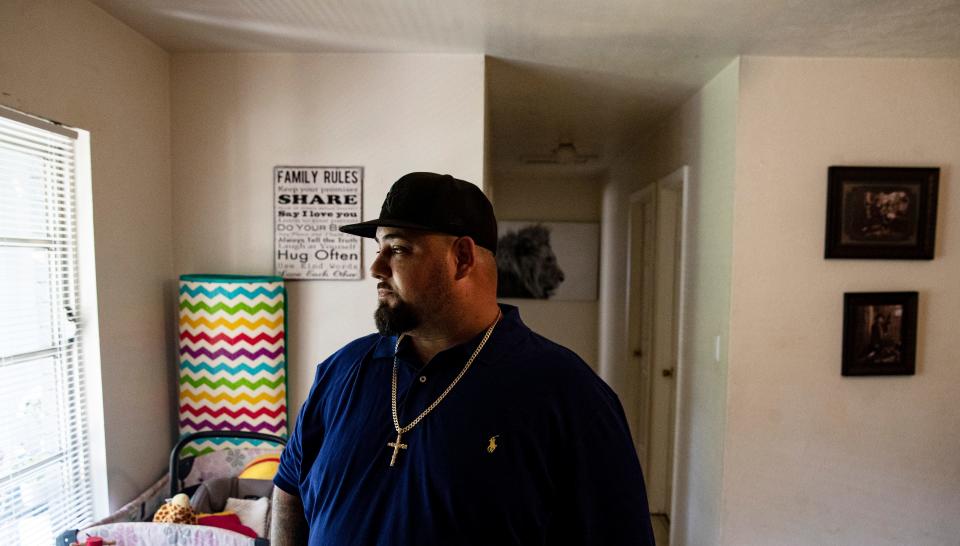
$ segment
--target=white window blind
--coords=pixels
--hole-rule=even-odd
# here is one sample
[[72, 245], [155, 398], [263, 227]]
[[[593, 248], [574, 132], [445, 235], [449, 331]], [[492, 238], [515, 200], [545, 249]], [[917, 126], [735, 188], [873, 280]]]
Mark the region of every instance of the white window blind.
[[83, 357], [78, 274], [76, 200], [76, 133], [53, 124], [0, 108], [0, 536], [16, 544], [49, 545], [59, 532], [92, 521], [93, 501], [87, 425]]

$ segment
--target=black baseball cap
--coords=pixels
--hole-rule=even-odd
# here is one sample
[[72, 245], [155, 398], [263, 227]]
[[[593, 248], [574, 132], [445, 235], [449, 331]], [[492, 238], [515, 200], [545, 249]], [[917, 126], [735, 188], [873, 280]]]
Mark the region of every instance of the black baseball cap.
[[443, 175], [427, 172], [414, 172], [401, 177], [392, 186], [383, 203], [379, 218], [355, 224], [341, 226], [339, 230], [345, 233], [371, 238], [375, 237], [377, 226], [415, 229], [444, 233], [459, 237], [470, 236], [477, 244], [495, 253], [497, 244], [497, 224], [492, 205], [480, 188], [474, 184], [455, 178], [447, 173]]

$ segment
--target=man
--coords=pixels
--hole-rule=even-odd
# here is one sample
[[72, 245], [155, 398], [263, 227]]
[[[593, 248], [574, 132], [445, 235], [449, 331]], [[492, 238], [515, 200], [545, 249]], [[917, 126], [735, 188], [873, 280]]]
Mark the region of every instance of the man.
[[376, 239], [380, 248], [370, 270], [377, 283], [376, 333], [351, 342], [318, 366], [314, 382], [283, 455], [275, 483], [271, 531], [274, 546], [309, 544], [313, 546], [382, 545], [441, 546], [472, 545], [653, 545], [653, 540], [642, 474], [619, 401], [613, 392], [572, 352], [530, 331], [521, 321], [516, 307], [496, 304], [496, 221], [491, 204], [476, 186], [447, 175], [414, 172], [399, 179], [387, 195], [378, 219], [342, 227], [340, 231]]

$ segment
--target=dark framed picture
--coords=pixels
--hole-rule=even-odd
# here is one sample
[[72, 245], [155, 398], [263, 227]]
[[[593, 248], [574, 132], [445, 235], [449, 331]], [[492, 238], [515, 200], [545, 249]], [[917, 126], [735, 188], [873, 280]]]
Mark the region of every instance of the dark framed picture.
[[498, 272], [497, 298], [512, 298], [593, 301], [598, 297], [600, 223], [521, 221], [498, 221], [498, 240], [496, 257]]
[[915, 371], [918, 292], [871, 292], [867, 293], [844, 293], [844, 315], [842, 375], [847, 376], [880, 375], [913, 375]]
[[828, 172], [828, 189], [825, 258], [868, 259], [933, 259], [935, 238], [939, 168], [864, 167], [830, 166]]

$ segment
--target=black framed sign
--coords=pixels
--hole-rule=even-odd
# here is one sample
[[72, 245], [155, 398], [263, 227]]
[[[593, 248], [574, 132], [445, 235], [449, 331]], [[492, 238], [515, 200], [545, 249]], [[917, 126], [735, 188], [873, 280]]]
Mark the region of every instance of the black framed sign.
[[362, 213], [363, 167], [299, 166], [276, 166], [273, 173], [274, 185], [274, 250], [275, 274], [289, 280], [356, 280], [362, 278], [361, 261], [361, 238], [338, 232], [340, 225], [360, 222]]
[[872, 259], [933, 259], [935, 238], [939, 168], [867, 167], [831, 166], [828, 171], [828, 189], [825, 258]]
[[844, 293], [844, 314], [842, 376], [881, 375], [913, 375], [915, 371], [918, 296], [918, 292], [864, 292], [864, 293]]

